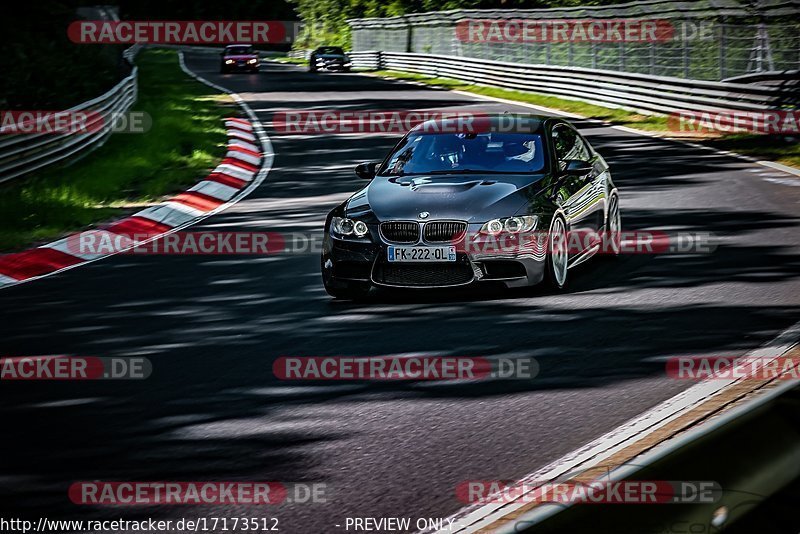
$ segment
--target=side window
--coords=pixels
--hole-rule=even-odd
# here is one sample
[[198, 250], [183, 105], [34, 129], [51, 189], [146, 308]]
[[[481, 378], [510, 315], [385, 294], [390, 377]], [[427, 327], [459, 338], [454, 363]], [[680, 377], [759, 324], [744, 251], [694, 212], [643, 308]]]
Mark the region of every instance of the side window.
[[568, 127], [563, 125], [556, 125], [553, 129], [552, 135], [555, 149], [556, 156], [560, 170], [566, 169], [566, 160], [574, 160], [587, 161], [591, 160], [591, 153], [583, 140], [577, 135], [575, 131]]

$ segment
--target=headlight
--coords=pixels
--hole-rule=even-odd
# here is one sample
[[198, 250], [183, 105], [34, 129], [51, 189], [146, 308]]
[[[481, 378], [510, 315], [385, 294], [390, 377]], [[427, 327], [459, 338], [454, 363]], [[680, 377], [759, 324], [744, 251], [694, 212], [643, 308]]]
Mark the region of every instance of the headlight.
[[253, 64], [257, 63], [258, 60], [254, 58], [247, 61], [248, 64]]
[[357, 237], [364, 237], [368, 232], [368, 228], [365, 222], [339, 217], [333, 217], [331, 223], [331, 230], [335, 233], [344, 236], [354, 235]]
[[509, 218], [495, 219], [491, 220], [484, 224], [480, 230], [480, 233], [493, 235], [497, 235], [504, 231], [510, 233], [528, 232], [534, 230], [538, 223], [538, 216], [518, 216]]
[[361, 237], [362, 237], [367, 234], [368, 230], [368, 228], [366, 224], [362, 221], [356, 221], [354, 225], [354, 232], [356, 236]]
[[226, 65], [231, 65], [233, 62], [233, 60], [231, 59], [226, 59], [225, 62]]

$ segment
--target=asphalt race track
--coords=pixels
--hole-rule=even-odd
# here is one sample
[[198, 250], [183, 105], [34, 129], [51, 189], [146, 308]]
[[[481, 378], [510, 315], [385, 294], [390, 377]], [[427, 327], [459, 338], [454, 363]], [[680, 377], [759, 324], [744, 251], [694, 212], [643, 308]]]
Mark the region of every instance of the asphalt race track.
[[[671, 356], [740, 355], [770, 340], [800, 317], [800, 179], [747, 162], [678, 144], [579, 121], [575, 122], [609, 162], [620, 192], [624, 229], [713, 232], [723, 241], [715, 253], [694, 255], [629, 255], [616, 260], [592, 260], [573, 271], [568, 293], [487, 289], [432, 293], [383, 293], [362, 304], [334, 301], [323, 291], [317, 253], [264, 256], [211, 256], [119, 255], [38, 281], [0, 290], [0, 355], [70, 354], [86, 356], [146, 356], [153, 364], [153, 375], [143, 382], [3, 382], [0, 500], [4, 515], [59, 518], [245, 516], [278, 516], [282, 533], [342, 533], [345, 517], [445, 517], [463, 506], [455, 497], [455, 486], [466, 480], [515, 479], [555, 460], [692, 385], [665, 378], [663, 359]], [[209, 231], [320, 232], [327, 211], [365, 184], [351, 172], [358, 162], [381, 159], [399, 137], [376, 135], [282, 136], [268, 128], [273, 112], [288, 109], [414, 109], [529, 110], [422, 87], [352, 74], [312, 74], [294, 65], [266, 64], [259, 75], [218, 75], [215, 55], [189, 54], [186, 65], [199, 74], [242, 95], [266, 126], [277, 157], [268, 179], [249, 198], [192, 228]], [[281, 356], [369, 356], [412, 353], [433, 355], [535, 357], [541, 374], [532, 381], [461, 383], [400, 383], [284, 382], [272, 376], [272, 361]], [[249, 507], [97, 508], [73, 505], [66, 496], [70, 483], [89, 480], [213, 480], [326, 482], [328, 503]]]

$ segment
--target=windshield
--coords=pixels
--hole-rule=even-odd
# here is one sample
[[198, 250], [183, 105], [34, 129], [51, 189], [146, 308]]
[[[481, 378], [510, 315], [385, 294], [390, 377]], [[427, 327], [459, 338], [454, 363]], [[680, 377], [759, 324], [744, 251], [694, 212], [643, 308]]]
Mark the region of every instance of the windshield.
[[237, 46], [233, 47], [228, 47], [225, 52], [226, 55], [243, 55], [252, 54], [253, 50], [252, 46]]
[[343, 55], [344, 53], [342, 48], [336, 47], [322, 47], [317, 50], [317, 54], [336, 55]]
[[452, 174], [487, 173], [530, 173], [542, 171], [544, 165], [544, 157], [541, 136], [537, 134], [521, 133], [499, 133], [491, 132], [479, 134], [411, 134], [394, 150], [379, 174], [384, 175]]

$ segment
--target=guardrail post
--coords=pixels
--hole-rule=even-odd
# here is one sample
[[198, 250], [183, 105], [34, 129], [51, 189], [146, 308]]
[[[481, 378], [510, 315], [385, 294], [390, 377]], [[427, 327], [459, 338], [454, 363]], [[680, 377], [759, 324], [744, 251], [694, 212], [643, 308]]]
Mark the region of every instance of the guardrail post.
[[134, 66], [133, 74], [132, 87], [132, 100], [131, 105], [135, 104], [138, 98], [138, 67]]

